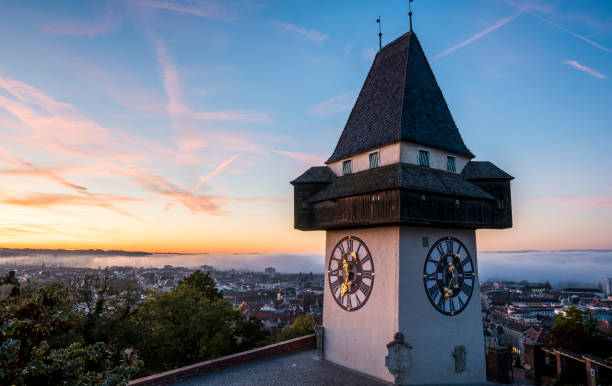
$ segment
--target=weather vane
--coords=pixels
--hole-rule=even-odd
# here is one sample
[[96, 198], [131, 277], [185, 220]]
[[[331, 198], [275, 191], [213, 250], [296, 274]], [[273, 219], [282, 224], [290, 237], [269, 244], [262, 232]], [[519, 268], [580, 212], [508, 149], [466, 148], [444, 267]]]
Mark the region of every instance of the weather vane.
[[410, 32], [413, 32], [412, 23], [412, 11], [411, 4], [413, 1], [414, 0], [409, 0], [409, 12], [410, 28]]
[[378, 33], [379, 39], [379, 52], [381, 51], [382, 47], [382, 40], [381, 23], [381, 18], [380, 15], [376, 21], [378, 23], [379, 27], [379, 35]]

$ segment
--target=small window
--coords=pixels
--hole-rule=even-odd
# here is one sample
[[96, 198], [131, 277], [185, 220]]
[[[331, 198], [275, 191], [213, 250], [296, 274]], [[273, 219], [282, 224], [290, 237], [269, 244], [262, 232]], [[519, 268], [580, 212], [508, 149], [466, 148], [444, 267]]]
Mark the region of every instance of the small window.
[[422, 246], [425, 247], [429, 247], [429, 240], [427, 236], [423, 236], [422, 239]]
[[505, 208], [504, 207], [505, 202], [503, 198], [497, 198], [497, 209], [501, 210]]
[[452, 172], [456, 172], [455, 159], [455, 157], [451, 156], [447, 156], [447, 170]]
[[379, 152], [369, 153], [369, 168], [374, 168], [379, 167], [380, 163], [380, 157]]
[[430, 166], [429, 159], [429, 151], [423, 150], [419, 150], [419, 165], [428, 167]]
[[343, 167], [343, 175], [351, 174], [352, 172], [352, 160], [345, 160], [342, 165]]

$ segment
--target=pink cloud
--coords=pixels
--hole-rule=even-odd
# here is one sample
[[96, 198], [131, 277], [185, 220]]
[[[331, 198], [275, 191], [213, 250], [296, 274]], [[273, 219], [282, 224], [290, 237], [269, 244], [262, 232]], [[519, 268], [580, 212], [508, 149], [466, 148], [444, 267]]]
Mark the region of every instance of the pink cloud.
[[49, 179], [57, 182], [66, 187], [82, 192], [88, 191], [86, 187], [74, 184], [59, 176], [51, 170], [37, 168], [32, 164], [1, 149], [0, 150], [0, 156], [14, 166], [23, 167], [27, 169], [0, 170], [0, 175], [27, 176], [40, 177]]
[[304, 166], [322, 165], [325, 159], [325, 157], [321, 155], [305, 153], [285, 151], [283, 150], [274, 150], [275, 153], [283, 155], [293, 159], [299, 162]]
[[199, 182], [191, 188], [186, 191], [189, 193], [193, 193], [191, 192], [195, 191], [201, 187], [206, 181], [220, 173], [222, 171], [239, 157], [239, 155], [235, 155], [222, 163], [212, 172], [208, 174], [204, 175], [201, 176]]
[[489, 27], [482, 31], [472, 36], [460, 43], [434, 56], [434, 58], [440, 58], [446, 56], [455, 51], [474, 42], [475, 41], [492, 32], [510, 22], [515, 19], [523, 13], [523, 10], [505, 18], [499, 20]]
[[578, 70], [586, 73], [594, 77], [601, 79], [607, 79], [607, 77], [595, 70], [581, 64], [574, 60], [563, 60], [562, 62]]
[[95, 206], [104, 208], [125, 216], [137, 219], [139, 219], [127, 211], [117, 207], [113, 204], [116, 202], [142, 202], [145, 200], [122, 196], [94, 194], [86, 193], [82, 195], [63, 194], [33, 193], [26, 195], [21, 195], [18, 197], [13, 197], [3, 194], [0, 195], [0, 203], [10, 205], [15, 205], [28, 207], [45, 208], [49, 208], [59, 206]]

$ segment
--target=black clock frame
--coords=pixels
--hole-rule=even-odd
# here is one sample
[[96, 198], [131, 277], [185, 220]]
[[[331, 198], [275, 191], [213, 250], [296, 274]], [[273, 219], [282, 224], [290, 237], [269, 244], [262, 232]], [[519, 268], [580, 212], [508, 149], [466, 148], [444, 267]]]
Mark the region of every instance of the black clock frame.
[[[350, 235], [351, 236], [346, 236], [339, 240], [331, 251], [327, 268], [328, 284], [331, 295], [339, 306], [344, 310], [350, 312], [356, 311], [362, 308], [367, 302], [373, 290], [375, 277], [375, 270], [373, 257], [368, 247], [364, 241], [358, 237]], [[344, 306], [334, 294], [334, 290], [332, 287], [330, 266], [334, 253], [345, 240], [354, 240], [360, 243], [367, 252], [366, 256], [369, 256], [369, 260], [371, 265], [371, 281], [367, 293], [361, 303], [353, 307]], [[362, 278], [359, 287], [351, 293], [357, 293], [362, 286], [363, 282]], [[346, 251], [350, 253], [355, 251]]]
[[[477, 280], [476, 275], [476, 267], [469, 251], [463, 243], [457, 238], [450, 236], [445, 236], [433, 243], [426, 256], [423, 271], [423, 282], [426, 295], [429, 301], [436, 311], [448, 316], [455, 316], [462, 312], [468, 305], [474, 292], [474, 288]], [[456, 311], [449, 311], [441, 310], [432, 298], [428, 285], [427, 275], [428, 277], [427, 265], [430, 260], [431, 255], [438, 245], [445, 241], [452, 241], [458, 243], [465, 251], [472, 267], [472, 283], [470, 291], [464, 305]], [[465, 278], [462, 278], [462, 289], [466, 285]], [[442, 289], [439, 289], [437, 279], [435, 284], [436, 286], [442, 295]], [[467, 264], [461, 264], [462, 273], [463, 271], [463, 267]], [[459, 296], [461, 291], [456, 295]]]

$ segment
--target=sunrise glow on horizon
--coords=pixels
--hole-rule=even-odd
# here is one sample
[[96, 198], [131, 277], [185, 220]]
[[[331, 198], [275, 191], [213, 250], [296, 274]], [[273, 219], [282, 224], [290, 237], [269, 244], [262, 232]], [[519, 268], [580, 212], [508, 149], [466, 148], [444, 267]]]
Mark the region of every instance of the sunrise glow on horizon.
[[[310, 166], [322, 165], [332, 152], [378, 48], [376, 17], [382, 16], [383, 45], [408, 31], [407, 1], [341, 3], [260, 1], [114, 1], [96, 2], [0, 3], [0, 246], [7, 248], [117, 249], [156, 252], [211, 253], [324, 253], [325, 233], [293, 230], [293, 187], [288, 183]], [[512, 175], [513, 229], [477, 231], [479, 251], [590, 249], [612, 249], [612, 109], [612, 27], [612, 5], [594, 1], [481, 0], [469, 3], [443, 0], [415, 2], [415, 29], [467, 147], [476, 155], [475, 160], [491, 160]]]

